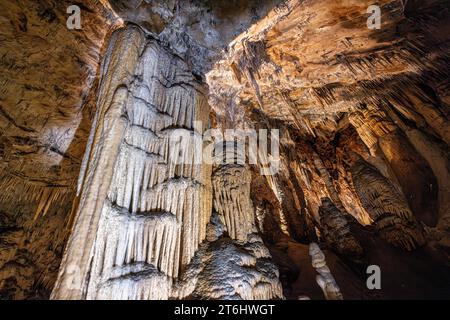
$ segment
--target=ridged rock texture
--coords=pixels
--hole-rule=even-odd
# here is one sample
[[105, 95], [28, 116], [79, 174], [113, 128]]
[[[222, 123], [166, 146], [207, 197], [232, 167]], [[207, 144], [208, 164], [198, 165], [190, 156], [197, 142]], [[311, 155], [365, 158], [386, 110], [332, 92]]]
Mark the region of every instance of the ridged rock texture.
[[[214, 207], [216, 218], [210, 226], [210, 231], [207, 239], [210, 243], [205, 251], [202, 263], [202, 270], [199, 275], [199, 284], [194, 292], [193, 297], [213, 299], [255, 299], [259, 300], [282, 299], [283, 295], [278, 269], [271, 260], [271, 255], [257, 232], [255, 216], [250, 196], [251, 173], [245, 165], [237, 163], [225, 164], [226, 156], [232, 153], [233, 158], [238, 158], [240, 149], [236, 148], [227, 153], [223, 150], [218, 152], [219, 164], [215, 169], [212, 178], [214, 201]], [[219, 142], [219, 146], [226, 148], [226, 144]]]
[[[446, 0], [263, 0], [152, 0], [29, 1], [0, 0], [0, 187], [0, 299], [328, 299], [449, 298], [450, 278], [450, 2]], [[201, 140], [211, 128], [223, 134], [229, 129], [268, 131], [269, 145], [279, 141], [279, 150], [256, 151], [257, 163], [251, 163], [238, 144], [231, 151], [238, 162], [197, 162], [206, 146], [225, 146], [231, 142]], [[380, 266], [382, 290], [369, 290], [365, 284], [369, 265]], [[81, 30], [67, 29], [68, 7], [75, 4], [81, 8]], [[381, 8], [381, 28], [367, 28], [368, 6], [375, 4]], [[268, 172], [267, 161], [276, 161], [276, 171]]]
[[311, 262], [318, 274], [316, 278], [317, 283], [321, 288], [327, 300], [342, 300], [343, 297], [337, 284], [329, 268], [326, 263], [325, 256], [321, 249], [316, 243], [312, 242], [309, 246], [309, 253], [311, 257]]
[[[194, 131], [195, 121], [207, 123], [209, 108], [201, 87], [181, 60], [165, 50], [153, 39], [148, 39], [143, 31], [132, 25], [114, 32], [102, 68], [97, 111], [80, 177], [80, 198], [76, 220], [68, 243], [57, 283], [52, 298], [63, 299], [168, 299], [171, 295], [171, 286], [190, 262], [200, 244], [206, 236], [206, 226], [211, 213], [211, 202], [210, 169], [205, 165], [194, 165], [195, 146], [185, 141], [173, 141], [172, 130]], [[161, 290], [153, 290], [156, 285]]]
[[84, 28], [74, 33], [66, 28], [67, 8], [72, 1], [45, 1], [1, 1], [0, 26], [0, 84], [0, 148], [1, 152], [0, 239], [0, 298], [47, 298], [54, 285], [70, 224], [69, 218], [76, 190], [76, 182], [94, 111], [96, 80], [103, 50], [103, 44], [111, 30], [118, 25], [118, 18], [100, 1], [83, 1]]

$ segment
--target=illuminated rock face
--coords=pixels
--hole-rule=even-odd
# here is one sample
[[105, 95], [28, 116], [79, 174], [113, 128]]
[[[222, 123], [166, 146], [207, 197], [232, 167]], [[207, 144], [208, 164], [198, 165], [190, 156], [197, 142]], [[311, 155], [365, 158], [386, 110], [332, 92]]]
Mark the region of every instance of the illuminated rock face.
[[[226, 267], [222, 250], [211, 244], [206, 252], [197, 251], [204, 240], [212, 210], [211, 165], [195, 164], [195, 146], [186, 141], [179, 143], [173, 139], [173, 130], [179, 130], [199, 134], [196, 123], [208, 123], [209, 107], [204, 94], [205, 87], [195, 79], [183, 61], [165, 49], [155, 40], [147, 37], [139, 27], [129, 26], [114, 33], [103, 64], [99, 92], [98, 107], [79, 179], [80, 200], [71, 236], [68, 242], [52, 298], [57, 299], [154, 299], [183, 298], [191, 292], [179, 280], [189, 267], [196, 252], [203, 261], [198, 281], [194, 275], [188, 282], [204, 288], [212, 281], [205, 271], [215, 278], [222, 267], [224, 273], [210, 294], [210, 298], [226, 298], [259, 299], [282, 298], [282, 291], [276, 267], [270, 263], [270, 254], [256, 233], [250, 195], [250, 174], [241, 167], [227, 167], [214, 175], [215, 206], [226, 226], [226, 230], [237, 243], [225, 247], [225, 255], [236, 255], [237, 265]], [[227, 286], [222, 287], [223, 276], [229, 276], [228, 269], [241, 266], [241, 273], [234, 274], [230, 284], [237, 292], [230, 292]], [[255, 271], [249, 271], [247, 288], [242, 289], [242, 278], [252, 266]], [[248, 254], [240, 255], [235, 245], [247, 247]], [[199, 295], [209, 296], [202, 290]]]
[[[210, 229], [208, 243], [203, 250], [201, 266], [198, 282], [192, 297], [211, 299], [238, 299], [255, 300], [283, 299], [283, 294], [278, 269], [274, 264], [269, 251], [264, 244], [257, 230], [254, 211], [250, 196], [251, 173], [246, 165], [237, 164], [221, 164], [216, 167], [213, 174], [214, 214], [213, 220], [209, 227]], [[232, 153], [238, 157], [238, 149], [234, 149]]]
[[103, 48], [111, 30], [117, 26], [119, 19], [100, 2], [88, 0], [84, 3], [82, 30], [72, 31], [66, 28], [67, 8], [73, 1], [2, 1], [0, 61], [1, 76], [0, 111], [0, 183], [2, 192], [0, 198], [0, 239], [0, 297], [5, 298], [47, 298], [53, 287], [59, 268], [61, 257], [70, 228], [70, 215], [76, 192], [76, 182], [90, 129], [92, 116], [95, 112], [95, 96], [98, 70], [103, 54]]
[[[297, 299], [305, 296], [312, 299], [411, 298], [448, 297], [450, 216], [449, 106], [450, 102], [449, 64], [450, 9], [446, 0], [406, 1], [380, 0], [382, 29], [367, 29], [367, 8], [373, 1], [296, 0], [196, 1], [172, 0], [144, 1], [83, 1], [81, 30], [66, 29], [68, 1], [25, 1], [23, 4], [3, 0], [0, 58], [0, 169], [0, 299], [50, 298], [67, 299]], [[200, 148], [192, 139], [170, 139], [176, 133], [200, 137], [207, 129], [279, 130], [279, 170], [266, 176], [260, 164], [241, 163], [219, 164], [194, 163]], [[366, 289], [365, 269], [371, 264], [381, 266], [383, 289], [376, 292]]]
[[[113, 34], [102, 68], [97, 112], [79, 180], [80, 202], [72, 234], [69, 240], [53, 297], [75, 299], [166, 299], [171, 297], [171, 286], [190, 262], [206, 234], [206, 225], [211, 214], [211, 170], [207, 165], [186, 164], [193, 163], [193, 146], [188, 144], [171, 144], [171, 133], [174, 129], [193, 131], [195, 121], [207, 123], [209, 108], [203, 92], [204, 88], [195, 79], [181, 60], [165, 50], [154, 39], [148, 39], [138, 27], [131, 26], [117, 31]], [[152, 290], [157, 284], [160, 290]], [[185, 159], [178, 160], [180, 153]]]

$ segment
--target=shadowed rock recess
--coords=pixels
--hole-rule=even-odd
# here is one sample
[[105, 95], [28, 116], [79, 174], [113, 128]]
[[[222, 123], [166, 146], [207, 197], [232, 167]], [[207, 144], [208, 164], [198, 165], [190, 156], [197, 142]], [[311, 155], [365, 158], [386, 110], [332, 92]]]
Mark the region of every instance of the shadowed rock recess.
[[[449, 0], [145, 0], [24, 1], [0, 0], [0, 277], [0, 299], [331, 299], [449, 299], [450, 293], [450, 4]], [[80, 9], [81, 29], [69, 29], [67, 21], [74, 13], [67, 9], [74, 4]], [[371, 4], [381, 9], [380, 28], [369, 28]], [[379, 270], [380, 288], [373, 289], [370, 270]]]

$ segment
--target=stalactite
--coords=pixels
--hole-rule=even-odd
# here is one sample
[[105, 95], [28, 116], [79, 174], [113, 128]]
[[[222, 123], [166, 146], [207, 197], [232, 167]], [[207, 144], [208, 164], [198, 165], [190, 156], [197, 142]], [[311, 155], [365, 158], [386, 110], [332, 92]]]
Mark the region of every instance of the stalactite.
[[[75, 186], [60, 186], [48, 185], [43, 181], [29, 181], [21, 177], [4, 173], [0, 184], [2, 192], [0, 199], [1, 210], [0, 211], [0, 295], [4, 299], [25, 299], [36, 294], [36, 287], [43, 292], [51, 292], [56, 276], [57, 261], [55, 257], [58, 251], [61, 250], [67, 238], [67, 234], [64, 230], [65, 215], [70, 209], [70, 201], [75, 195]], [[44, 247], [46, 251], [39, 251]]]
[[437, 224], [445, 230], [445, 226], [450, 225], [450, 202], [447, 196], [450, 191], [450, 165], [443, 149], [442, 145], [438, 144], [427, 135], [420, 130], [407, 126], [393, 111], [387, 111], [391, 117], [399, 126], [406, 135], [413, 146], [429, 164], [437, 180], [439, 187], [439, 214], [433, 212], [435, 220], [437, 215], [439, 217]]
[[307, 143], [297, 148], [298, 156], [298, 160], [292, 163], [292, 169], [298, 180], [302, 185], [304, 194], [307, 201], [307, 207], [316, 221], [320, 221], [319, 212], [319, 208], [323, 198], [330, 198], [338, 209], [342, 211], [346, 211], [337, 191], [332, 178], [320, 155]]
[[378, 138], [395, 131], [395, 125], [386, 120], [386, 114], [381, 110], [373, 106], [367, 107], [361, 107], [357, 112], [353, 113], [349, 116], [350, 123], [355, 127], [359, 135], [371, 152], [373, 154], [375, 154], [376, 145], [378, 144]]
[[[74, 275], [64, 271], [85, 262], [79, 254], [71, 257], [72, 267], [63, 261], [59, 282], [67, 281], [66, 287], [58, 285], [52, 295], [56, 298], [119, 299], [166, 299], [171, 296], [173, 285], [187, 267], [205, 236], [212, 205], [210, 178], [211, 166], [196, 162], [197, 150], [196, 139], [179, 140], [178, 132], [190, 136], [202, 133], [205, 129], [208, 117], [208, 109], [202, 84], [197, 83], [182, 60], [168, 52], [152, 39], [143, 39], [142, 31], [132, 26], [116, 32], [113, 38], [103, 68], [96, 121], [88, 151], [90, 155], [86, 168], [81, 174], [82, 188], [80, 207], [74, 229], [87, 227], [95, 234], [95, 242], [82, 247], [92, 260], [84, 273]], [[88, 207], [96, 217], [97, 225], [82, 220]], [[78, 246], [73, 238], [66, 252], [66, 256]], [[89, 188], [98, 188], [102, 190], [90, 199]], [[111, 131], [102, 132], [100, 127], [112, 124]], [[72, 281], [75, 275], [79, 284], [74, 290]], [[100, 151], [107, 148], [109, 154], [104, 154]], [[122, 57], [126, 57], [125, 62], [118, 63]], [[159, 290], [152, 289], [157, 283]], [[115, 94], [108, 98], [111, 91]], [[107, 175], [105, 169], [111, 170]]]
[[246, 79], [250, 84], [254, 91], [257, 100], [261, 108], [263, 108], [263, 103], [260, 89], [257, 80], [259, 77], [258, 70], [261, 64], [267, 59], [265, 50], [265, 46], [264, 42], [258, 41], [253, 42], [249, 41], [243, 41], [242, 46], [242, 54], [238, 61], [233, 61], [230, 65], [234, 67], [232, 68], [236, 77], [240, 82], [242, 78], [242, 74], [245, 75]]
[[349, 224], [346, 217], [332, 202], [329, 198], [323, 198], [321, 207], [319, 209], [320, 223], [322, 230], [321, 234], [328, 244], [339, 253], [343, 254], [346, 256], [358, 259], [363, 255], [363, 248], [359, 242], [351, 233]]
[[320, 175], [324, 182], [327, 190], [331, 198], [339, 210], [345, 210], [342, 204], [338, 194], [336, 191], [329, 173], [322, 160], [317, 153], [313, 151], [312, 155], [315, 169], [320, 173]]
[[361, 106], [361, 112], [350, 117], [350, 121], [355, 127], [361, 138], [369, 148], [373, 156], [379, 156], [378, 150], [385, 157], [397, 179], [401, 190], [404, 194], [412, 211], [419, 220], [430, 226], [436, 225], [436, 215], [435, 213], [438, 209], [438, 195], [437, 180], [427, 162], [413, 146], [407, 138], [400, 130], [398, 126], [388, 115], [392, 113], [389, 107], [385, 107], [378, 105]]
[[40, 196], [39, 202], [34, 219], [35, 221], [41, 214], [41, 216], [45, 216], [52, 205], [53, 204], [60, 200], [61, 196], [61, 191], [58, 189], [44, 188]]
[[0, 189], [4, 191], [0, 196], [0, 201], [6, 204], [13, 204], [18, 199], [16, 195], [20, 195], [20, 199], [29, 203], [36, 203], [36, 208], [34, 217], [34, 221], [41, 216], [45, 216], [49, 209], [58, 202], [67, 201], [73, 196], [74, 189], [74, 185], [64, 186], [56, 186], [48, 185], [43, 182], [28, 181], [23, 178], [8, 174], [4, 174], [1, 178]]
[[240, 165], [225, 165], [216, 170], [213, 177], [214, 197], [214, 207], [224, 221], [224, 224], [231, 238], [236, 240], [243, 241], [247, 241], [247, 235], [255, 231], [255, 225], [253, 207], [249, 197], [251, 176], [250, 172]]

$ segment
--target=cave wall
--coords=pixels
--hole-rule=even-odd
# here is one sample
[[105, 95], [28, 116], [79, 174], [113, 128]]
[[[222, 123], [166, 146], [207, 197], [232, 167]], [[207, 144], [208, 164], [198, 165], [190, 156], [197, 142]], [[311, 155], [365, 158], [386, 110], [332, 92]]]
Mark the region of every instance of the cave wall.
[[113, 27], [118, 23], [118, 19], [100, 1], [83, 1], [83, 30], [69, 31], [66, 26], [67, 9], [72, 3], [68, 1], [2, 1], [0, 61], [1, 72], [0, 119], [1, 178], [0, 215], [1, 226], [0, 245], [0, 297], [17, 299], [48, 297], [53, 287], [63, 250], [70, 228], [70, 214], [76, 190], [76, 183], [95, 108], [95, 87], [105, 39]]
[[[366, 27], [368, 0], [266, 1], [86, 1], [81, 4], [83, 29], [72, 31], [65, 28], [67, 1], [13, 2], [4, 0], [2, 19], [0, 122], [1, 177], [0, 218], [0, 295], [6, 299], [48, 298], [53, 288], [53, 298], [159, 299], [163, 298], [234, 299], [275, 299], [285, 298], [342, 299], [440, 298], [448, 296], [450, 206], [449, 121], [449, 49], [450, 9], [448, 1], [378, 1], [382, 11], [382, 28], [374, 31]], [[187, 141], [170, 141], [170, 134], [177, 129], [194, 136], [211, 129], [280, 129], [279, 172], [264, 175], [260, 164], [223, 166], [172, 164], [178, 160], [196, 157], [198, 151]], [[377, 263], [383, 271], [383, 289], [376, 293], [365, 288], [366, 266]], [[162, 286], [157, 292], [149, 289], [157, 282]], [[203, 127], [195, 127], [193, 120], [201, 120]]]

